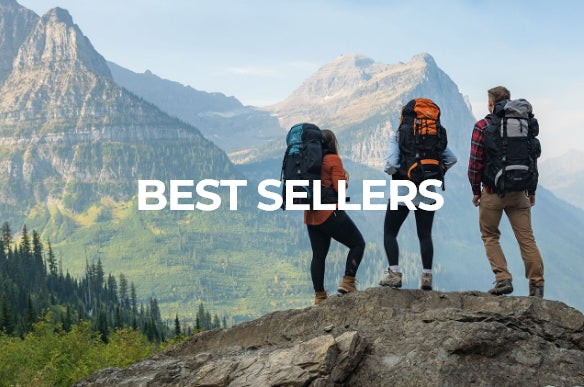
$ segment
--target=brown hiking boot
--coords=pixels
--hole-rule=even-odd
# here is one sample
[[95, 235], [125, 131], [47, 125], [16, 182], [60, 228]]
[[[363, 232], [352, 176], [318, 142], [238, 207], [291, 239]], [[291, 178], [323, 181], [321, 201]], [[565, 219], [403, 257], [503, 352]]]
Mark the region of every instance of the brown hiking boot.
[[423, 273], [421, 279], [421, 289], [424, 290], [432, 290], [432, 274], [430, 273]]
[[508, 294], [513, 292], [513, 288], [511, 279], [505, 279], [507, 280], [497, 281], [494, 287], [488, 291], [491, 294], [495, 295], [499, 295]]
[[315, 292], [315, 300], [314, 304], [317, 305], [319, 304], [326, 299], [327, 299], [327, 292], [325, 291]]
[[394, 288], [401, 288], [402, 284], [402, 273], [398, 272], [394, 272], [388, 269], [388, 273], [387, 277], [381, 280], [380, 283], [381, 286], [388, 286]]
[[341, 283], [338, 288], [338, 292], [342, 294], [344, 294], [357, 291], [357, 289], [355, 285], [355, 277], [348, 276], [344, 276]]

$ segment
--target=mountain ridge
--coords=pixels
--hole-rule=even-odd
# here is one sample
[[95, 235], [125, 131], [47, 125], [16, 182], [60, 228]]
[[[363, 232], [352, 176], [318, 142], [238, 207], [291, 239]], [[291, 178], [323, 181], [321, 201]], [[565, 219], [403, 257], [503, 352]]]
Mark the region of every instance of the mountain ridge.
[[584, 159], [584, 151], [572, 150], [563, 155], [545, 160], [538, 164], [539, 174], [539, 183], [552, 190], [557, 197], [567, 202], [580, 209], [584, 209], [584, 204], [581, 198], [581, 194], [584, 189], [582, 182], [584, 181], [584, 168], [582, 162]]
[[268, 113], [257, 108], [244, 105], [234, 97], [228, 97], [221, 93], [207, 93], [179, 83], [161, 78], [147, 71], [142, 74], [135, 73], [111, 62], [107, 62], [116, 82], [128, 90], [142, 98], [154, 104], [168, 114], [177, 118], [198, 128], [206, 138], [212, 141], [228, 153], [232, 153], [256, 144], [264, 144], [284, 132], [280, 127], [277, 120]]

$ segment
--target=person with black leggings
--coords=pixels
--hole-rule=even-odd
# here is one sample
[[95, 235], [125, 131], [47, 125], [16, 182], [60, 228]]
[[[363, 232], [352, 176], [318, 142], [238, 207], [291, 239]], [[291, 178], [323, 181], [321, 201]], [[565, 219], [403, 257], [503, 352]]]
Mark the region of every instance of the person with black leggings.
[[[332, 239], [348, 247], [349, 251], [347, 256], [344, 276], [338, 288], [338, 292], [342, 294], [356, 291], [355, 277], [363, 256], [365, 247], [365, 242], [359, 230], [346, 212], [337, 208], [328, 210], [306, 210], [304, 214], [304, 223], [306, 223], [313, 254], [311, 265], [311, 274], [315, 295], [315, 304], [319, 304], [328, 297], [324, 287], [325, 262]], [[339, 181], [349, 182], [349, 174], [345, 171], [338, 153], [338, 145], [335, 134], [329, 130], [322, 130], [322, 136], [327, 149], [323, 161], [321, 171], [321, 186], [326, 187], [333, 187], [337, 193]]]
[[[399, 265], [399, 249], [397, 239], [398, 233], [410, 210], [404, 202], [399, 202], [396, 210], [390, 210], [391, 198], [388, 203], [384, 224], [384, 246], [389, 264], [388, 275], [380, 281], [380, 285], [398, 288], [402, 287], [402, 275]], [[434, 216], [434, 211], [429, 211], [418, 208], [421, 203], [432, 205], [436, 201], [418, 193], [411, 203], [415, 205], [415, 218], [423, 268], [420, 288], [424, 290], [432, 290], [432, 275], [433, 255], [432, 228]], [[400, 158], [398, 142], [396, 132], [389, 139], [388, 155], [386, 159], [385, 172], [392, 176], [392, 180], [407, 179], [399, 173], [399, 162]], [[447, 147], [442, 155], [442, 161], [447, 169], [453, 166], [458, 160], [451, 150]], [[402, 197], [407, 195], [408, 188], [404, 186], [398, 186], [398, 195]], [[430, 186], [428, 190], [433, 190], [434, 186]]]

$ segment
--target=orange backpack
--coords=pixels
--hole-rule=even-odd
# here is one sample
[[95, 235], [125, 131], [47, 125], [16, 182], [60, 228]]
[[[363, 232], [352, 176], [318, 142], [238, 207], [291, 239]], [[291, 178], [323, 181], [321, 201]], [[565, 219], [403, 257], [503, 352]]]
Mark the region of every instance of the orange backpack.
[[400, 167], [398, 172], [402, 178], [406, 178], [418, 185], [426, 179], [437, 179], [443, 181], [446, 169], [442, 161], [442, 155], [447, 145], [446, 129], [440, 124], [440, 109], [432, 100], [423, 98], [415, 98], [408, 102], [402, 109], [399, 128], [397, 133], [400, 152]]

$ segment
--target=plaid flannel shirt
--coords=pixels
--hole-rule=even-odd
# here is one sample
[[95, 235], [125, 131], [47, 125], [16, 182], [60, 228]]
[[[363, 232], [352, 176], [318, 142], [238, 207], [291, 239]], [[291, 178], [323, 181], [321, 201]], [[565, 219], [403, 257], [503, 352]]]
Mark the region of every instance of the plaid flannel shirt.
[[468, 177], [472, 189], [473, 195], [480, 195], [483, 172], [486, 162], [484, 148], [484, 131], [490, 122], [490, 118], [486, 118], [481, 120], [476, 123], [473, 129], [471, 141], [471, 148], [468, 169]]

